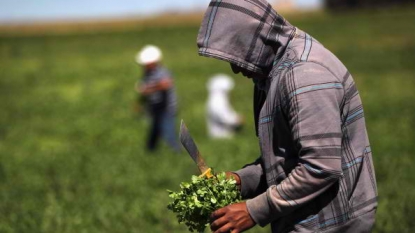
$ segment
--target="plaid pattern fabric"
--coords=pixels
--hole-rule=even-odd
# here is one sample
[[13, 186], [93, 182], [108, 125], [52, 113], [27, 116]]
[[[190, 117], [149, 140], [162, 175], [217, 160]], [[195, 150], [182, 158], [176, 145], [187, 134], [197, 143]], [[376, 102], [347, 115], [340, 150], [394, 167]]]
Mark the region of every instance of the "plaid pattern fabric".
[[311, 36], [289, 24], [284, 18], [276, 13], [265, 0], [214, 0], [210, 4], [200, 29], [198, 37], [199, 55], [221, 59], [257, 73], [267, 74], [268, 78], [255, 85], [254, 98], [255, 119], [261, 154], [258, 160], [236, 172], [241, 177], [242, 195], [247, 199], [247, 207], [255, 222], [262, 226], [271, 223], [272, 232], [344, 232], [369, 231], [373, 225], [375, 212], [377, 205], [377, 191], [371, 152], [365, 124], [362, 103], [352, 77], [340, 61]]
[[[149, 109], [158, 108], [162, 107], [162, 110], [165, 110], [170, 113], [175, 114], [177, 110], [177, 99], [176, 92], [174, 86], [165, 91], [157, 91], [148, 95], [146, 98], [147, 100], [147, 104]], [[165, 79], [173, 79], [173, 77], [169, 71], [165, 67], [158, 65], [155, 69], [145, 72], [141, 80], [142, 84], [154, 84], [159, 82]]]
[[261, 73], [268, 73], [270, 68], [276, 57], [281, 56], [284, 51], [284, 46], [281, 45], [287, 44], [294, 32], [294, 27], [289, 24], [284, 18], [278, 15], [266, 1], [254, 0], [236, 1], [224, 0], [211, 1], [201, 26], [197, 40], [200, 55], [212, 57], [230, 62], [254, 72]]

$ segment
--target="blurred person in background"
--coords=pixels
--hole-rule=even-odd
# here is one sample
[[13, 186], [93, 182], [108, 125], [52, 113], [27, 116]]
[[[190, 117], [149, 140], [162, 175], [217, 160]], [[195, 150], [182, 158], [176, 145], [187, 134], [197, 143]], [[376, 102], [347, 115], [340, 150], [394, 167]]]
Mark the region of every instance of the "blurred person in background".
[[153, 45], [148, 45], [143, 47], [136, 56], [136, 62], [143, 67], [143, 77], [136, 83], [135, 88], [146, 107], [146, 111], [150, 118], [151, 124], [149, 128], [148, 136], [146, 145], [148, 150], [152, 151], [156, 150], [160, 138], [163, 137], [171, 148], [177, 152], [180, 150], [175, 131], [175, 117], [177, 109], [175, 88], [174, 88], [172, 76], [168, 70], [161, 65], [162, 53], [160, 49]]
[[231, 138], [235, 132], [239, 131], [242, 127], [243, 123], [243, 118], [238, 114], [233, 109], [229, 100], [229, 93], [234, 87], [234, 82], [232, 78], [224, 74], [217, 74], [209, 79], [207, 87], [209, 94], [207, 104], [207, 123], [208, 133], [210, 137], [215, 138]]
[[252, 79], [254, 83], [254, 117], [260, 149], [260, 157], [254, 162], [235, 172], [228, 172], [227, 175], [235, 178], [246, 201], [230, 205], [213, 212], [211, 216], [211, 231], [216, 232], [242, 232], [256, 225], [264, 226], [270, 223], [272, 232], [370, 232], [374, 224], [377, 205], [377, 188], [370, 145], [365, 124], [362, 103], [354, 81], [347, 69], [334, 55], [308, 34], [292, 25], [274, 10], [266, 0], [212, 0], [205, 14], [197, 39], [200, 55], [230, 62], [233, 71]]

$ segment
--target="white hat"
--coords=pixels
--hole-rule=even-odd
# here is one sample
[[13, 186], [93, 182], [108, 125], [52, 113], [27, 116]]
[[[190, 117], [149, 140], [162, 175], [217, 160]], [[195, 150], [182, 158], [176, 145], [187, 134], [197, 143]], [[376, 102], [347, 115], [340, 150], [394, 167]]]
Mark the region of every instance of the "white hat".
[[223, 91], [227, 92], [233, 89], [234, 87], [234, 82], [232, 78], [227, 75], [223, 74], [218, 74], [214, 76], [209, 80], [207, 87], [209, 91]]
[[153, 45], [146, 45], [146, 46], [142, 48], [138, 54], [136, 56], [136, 62], [141, 65], [144, 65], [156, 62], [158, 62], [161, 60], [162, 56], [161, 50], [157, 47]]

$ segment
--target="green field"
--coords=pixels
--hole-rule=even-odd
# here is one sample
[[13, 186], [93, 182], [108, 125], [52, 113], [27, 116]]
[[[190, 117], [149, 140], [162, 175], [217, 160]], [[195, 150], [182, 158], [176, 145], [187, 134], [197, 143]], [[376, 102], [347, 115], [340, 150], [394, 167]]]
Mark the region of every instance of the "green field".
[[[173, 154], [164, 144], [157, 154], [146, 154], [143, 148], [147, 129], [146, 118], [132, 112], [135, 99], [134, 84], [141, 72], [134, 60], [135, 53], [146, 43], [158, 44], [164, 51], [165, 64], [173, 72], [179, 97], [180, 112], [178, 117], [185, 120], [208, 164], [218, 170], [234, 170], [255, 159], [259, 154], [251, 113], [252, 85], [250, 80], [232, 74], [229, 64], [197, 56], [196, 39], [198, 24], [184, 26], [130, 29], [125, 31], [73, 34], [68, 35], [20, 36], [0, 35], [0, 232], [60, 232], [110, 232], [187, 232], [185, 227], [178, 224], [175, 217], [166, 207], [169, 200], [166, 189], [178, 190], [180, 181], [186, 181], [198, 171], [187, 154]], [[338, 14], [315, 13], [304, 15], [293, 15], [288, 18], [292, 23], [311, 34], [337, 55], [346, 65], [356, 80], [365, 108], [365, 113], [374, 159], [380, 198], [375, 232], [415, 232], [415, 169], [415, 7], [411, 8]], [[243, 132], [232, 140], [214, 141], [206, 137], [205, 118], [206, 82], [210, 76], [218, 72], [231, 74], [238, 84], [232, 94], [235, 109], [244, 115], [247, 123]], [[257, 227], [249, 232], [269, 232]]]

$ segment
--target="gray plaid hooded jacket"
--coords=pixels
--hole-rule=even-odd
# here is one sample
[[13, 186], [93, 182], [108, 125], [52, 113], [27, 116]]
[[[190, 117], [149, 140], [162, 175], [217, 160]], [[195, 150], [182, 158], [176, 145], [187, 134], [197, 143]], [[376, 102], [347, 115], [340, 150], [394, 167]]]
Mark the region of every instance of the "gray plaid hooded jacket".
[[255, 85], [254, 98], [255, 119], [261, 154], [258, 160], [235, 172], [241, 177], [241, 193], [247, 200], [247, 208], [254, 221], [261, 226], [271, 223], [272, 232], [369, 232], [373, 226], [377, 204], [377, 190], [370, 146], [366, 130], [362, 103], [352, 77], [343, 64], [330, 52], [311, 36], [289, 24], [284, 18], [277, 14], [265, 0], [212, 0], [201, 25], [197, 41], [200, 55], [219, 59], [232, 63], [256, 73], [267, 74], [268, 78], [262, 80]]

